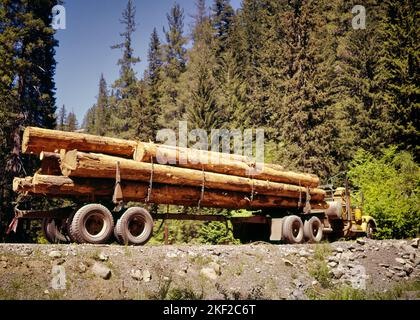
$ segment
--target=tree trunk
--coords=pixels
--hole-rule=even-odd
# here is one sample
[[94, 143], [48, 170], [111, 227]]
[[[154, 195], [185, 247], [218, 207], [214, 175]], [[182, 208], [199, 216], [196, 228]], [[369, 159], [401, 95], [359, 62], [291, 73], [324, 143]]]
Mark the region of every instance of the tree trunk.
[[258, 180], [277, 182], [316, 188], [319, 184], [319, 178], [313, 175], [288, 171], [279, 166], [263, 164], [256, 164], [246, 160], [247, 158], [242, 156], [205, 151], [194, 149], [178, 148], [162, 145], [157, 145], [149, 143], [139, 143], [134, 156], [135, 161], [174, 165], [180, 167], [206, 171], [242, 177], [251, 177]]
[[[208, 188], [212, 189], [242, 192], [250, 194], [260, 194], [291, 198], [300, 198], [305, 199], [307, 190], [303, 187], [279, 183], [263, 181], [240, 177], [208, 172], [204, 172], [197, 170], [174, 167], [163, 165], [146, 163], [115, 157], [98, 154], [90, 154], [74, 151], [65, 152], [64, 149], [61, 154], [61, 168], [64, 176], [87, 178], [103, 178], [114, 179], [116, 174], [116, 167], [119, 162], [121, 177], [123, 180], [127, 180], [149, 182], [152, 176], [153, 182], [181, 186], [187, 186], [200, 187], [204, 184]], [[326, 194], [324, 190], [318, 189], [310, 189], [310, 195], [312, 200], [319, 201], [323, 201]]]
[[[82, 197], [94, 201], [98, 199], [111, 198], [115, 182], [111, 180], [97, 179], [87, 179], [71, 178], [60, 176], [55, 176], [35, 175], [34, 177], [20, 178], [15, 178], [13, 184], [13, 191], [21, 193], [27, 193], [35, 195], [47, 195], [51, 197]], [[206, 189], [200, 204], [201, 207], [210, 207], [232, 209], [252, 209], [254, 210], [268, 208], [298, 208], [299, 203], [296, 199], [292, 199], [270, 196], [256, 195], [252, 201], [247, 194]], [[149, 203], [189, 206], [198, 206], [201, 196], [201, 188], [196, 188], [157, 184], [152, 187]], [[121, 184], [125, 201], [146, 202], [148, 195], [149, 184], [140, 182], [128, 182], [126, 181]], [[320, 209], [325, 208], [326, 204], [321, 202], [311, 202], [312, 209]], [[303, 202], [301, 206], [306, 205]]]
[[31, 127], [26, 127], [23, 137], [22, 152], [28, 154], [35, 154], [39, 155], [42, 151], [49, 152], [56, 152], [62, 149], [71, 150], [77, 150], [89, 152], [95, 152], [119, 156], [123, 157], [132, 158], [138, 142], [133, 141], [111, 138], [78, 133], [44, 129]]

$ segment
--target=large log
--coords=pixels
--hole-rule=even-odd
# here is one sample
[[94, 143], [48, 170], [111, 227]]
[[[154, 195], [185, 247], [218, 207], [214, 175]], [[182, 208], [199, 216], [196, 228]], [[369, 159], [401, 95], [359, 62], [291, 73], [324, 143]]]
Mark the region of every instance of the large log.
[[195, 153], [198, 151], [201, 152], [201, 157], [208, 158], [239, 161], [247, 164], [251, 166], [255, 165], [255, 161], [250, 158], [246, 156], [235, 154], [231, 154], [211, 151], [188, 148], [168, 145], [158, 144], [151, 143], [139, 142], [136, 148], [134, 156], [134, 160], [148, 162], [150, 162], [152, 158], [156, 158], [157, 150], [158, 148], [165, 151], [177, 151], [178, 154], [181, 153], [184, 155]]
[[172, 164], [179, 167], [199, 170], [243, 177], [251, 177], [255, 179], [297, 185], [307, 187], [316, 188], [319, 184], [319, 178], [313, 175], [288, 171], [274, 165], [258, 164], [246, 160], [247, 158], [239, 155], [235, 155], [219, 153], [202, 150], [172, 147], [164, 145], [159, 145], [148, 143], [139, 143], [134, 156], [135, 161], [154, 163], [167, 164]]
[[[59, 176], [55, 176], [35, 175], [34, 177], [20, 178], [15, 178], [13, 182], [13, 191], [21, 193], [28, 193], [34, 195], [46, 195], [52, 197], [81, 197], [90, 199], [92, 201], [105, 198], [110, 199], [113, 193], [114, 181], [101, 179], [82, 179]], [[208, 207], [234, 209], [250, 209], [255, 210], [269, 208], [298, 208], [299, 203], [296, 199], [292, 199], [270, 196], [256, 195], [252, 201], [248, 195], [242, 193], [213, 190], [206, 189], [200, 204], [201, 207]], [[197, 206], [201, 197], [201, 189], [199, 188], [174, 186], [168, 185], [157, 184], [152, 187], [149, 203], [189, 206]], [[121, 184], [125, 201], [146, 202], [148, 195], [149, 184], [138, 182], [128, 182], [126, 181]], [[321, 209], [326, 207], [326, 204], [322, 202], [311, 202], [312, 209]], [[306, 203], [301, 203], [302, 207]]]
[[[115, 178], [117, 165], [119, 162], [121, 177], [123, 180], [127, 180], [149, 182], [152, 176], [153, 182], [181, 186], [185, 186], [200, 187], [204, 184], [207, 188], [221, 190], [244, 192], [250, 194], [260, 194], [291, 198], [300, 198], [305, 199], [307, 188], [280, 183], [257, 180], [246, 178], [202, 171], [175, 167], [164, 165], [146, 163], [110, 156], [99, 154], [91, 154], [74, 151], [61, 151], [61, 164], [62, 174], [65, 176], [87, 178], [105, 178], [110, 179]], [[317, 189], [310, 189], [310, 195], [312, 200], [319, 201], [323, 201], [326, 194], [325, 190]]]
[[42, 151], [49, 152], [56, 152], [62, 149], [72, 150], [75, 149], [88, 152], [95, 152], [119, 156], [123, 157], [132, 158], [138, 142], [125, 140], [71, 132], [67, 132], [31, 127], [27, 127], [24, 132], [22, 143], [22, 152], [28, 154], [35, 154], [39, 155]]

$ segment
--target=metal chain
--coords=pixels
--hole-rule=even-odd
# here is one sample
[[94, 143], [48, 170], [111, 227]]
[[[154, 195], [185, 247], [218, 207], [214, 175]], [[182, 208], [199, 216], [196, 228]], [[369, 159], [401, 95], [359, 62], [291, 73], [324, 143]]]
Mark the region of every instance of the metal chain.
[[254, 180], [255, 179], [251, 178], [252, 184], [251, 196], [251, 200], [250, 204], [252, 204], [253, 200], [254, 200], [255, 190]]
[[301, 186], [301, 182], [299, 178], [299, 196], [298, 209], [301, 207], [302, 203], [302, 195]]
[[154, 168], [154, 164], [153, 157], [151, 157], [151, 171], [149, 184], [147, 197], [146, 201], [147, 205], [150, 201], [151, 194], [153, 186], [153, 182]]
[[204, 167], [202, 164], [203, 181], [202, 179], [201, 194], [200, 199], [198, 203], [198, 210], [202, 209], [201, 208], [201, 202], [202, 202], [204, 198], [205, 186], [205, 174]]
[[310, 193], [310, 189], [308, 186], [306, 193], [306, 204], [304, 209], [304, 213], [309, 214], [311, 211], [311, 207], [310, 203], [311, 197]]

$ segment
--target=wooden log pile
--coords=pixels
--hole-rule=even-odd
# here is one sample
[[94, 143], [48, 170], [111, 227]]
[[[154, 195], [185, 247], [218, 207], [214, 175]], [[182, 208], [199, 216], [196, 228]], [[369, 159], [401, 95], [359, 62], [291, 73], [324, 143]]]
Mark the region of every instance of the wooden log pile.
[[113, 198], [117, 172], [121, 180], [121, 188], [124, 201], [146, 202], [150, 203], [235, 209], [303, 208], [308, 201], [313, 209], [321, 209], [326, 207], [324, 190], [318, 189], [319, 179], [313, 175], [288, 171], [277, 165], [258, 164], [241, 155], [231, 155], [214, 152], [145, 143], [71, 132], [65, 132], [29, 127], [24, 132], [22, 147], [24, 153], [38, 155], [41, 160], [41, 168], [34, 177], [15, 178], [13, 188], [15, 192], [54, 197], [73, 197], [79, 199], [88, 199], [92, 201]]

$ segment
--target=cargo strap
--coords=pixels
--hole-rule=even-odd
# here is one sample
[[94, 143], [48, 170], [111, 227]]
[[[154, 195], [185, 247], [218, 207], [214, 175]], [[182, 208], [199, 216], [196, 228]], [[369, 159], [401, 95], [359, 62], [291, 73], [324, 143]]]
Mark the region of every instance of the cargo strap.
[[153, 157], [151, 157], [151, 169], [149, 185], [147, 195], [146, 203], [149, 203], [150, 201], [152, 191], [153, 187], [153, 183], [154, 169], [154, 164]]
[[15, 216], [9, 226], [6, 232], [6, 235], [9, 235], [12, 230], [15, 234], [16, 233], [18, 225], [19, 218], [17, 217], [19, 216]]
[[203, 176], [201, 190], [200, 200], [198, 202], [198, 208], [200, 211], [201, 207], [201, 204], [204, 198], [205, 186], [205, 175], [204, 166], [202, 166], [202, 172]]

